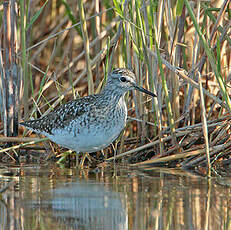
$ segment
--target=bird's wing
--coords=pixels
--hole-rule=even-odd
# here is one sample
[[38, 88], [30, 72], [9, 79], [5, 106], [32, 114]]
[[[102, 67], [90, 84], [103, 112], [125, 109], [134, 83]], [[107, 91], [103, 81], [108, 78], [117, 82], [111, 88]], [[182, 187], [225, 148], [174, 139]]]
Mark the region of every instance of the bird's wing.
[[92, 101], [94, 101], [96, 96], [97, 95], [92, 95], [85, 97], [74, 100], [60, 106], [58, 108], [51, 112], [47, 115], [43, 117], [38, 119], [20, 123], [22, 125], [38, 133], [43, 133], [45, 132], [51, 134], [53, 129], [62, 128], [70, 124], [71, 121], [83, 115], [88, 111], [91, 109]]

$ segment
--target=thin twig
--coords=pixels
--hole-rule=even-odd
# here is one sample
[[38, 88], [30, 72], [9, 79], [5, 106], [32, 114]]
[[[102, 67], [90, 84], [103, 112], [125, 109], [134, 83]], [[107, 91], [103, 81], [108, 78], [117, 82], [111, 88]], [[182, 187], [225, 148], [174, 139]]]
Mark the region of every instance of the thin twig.
[[202, 84], [201, 79], [200, 73], [198, 70], [198, 81], [200, 88], [200, 102], [201, 108], [202, 124], [203, 131], [205, 142], [205, 150], [207, 158], [208, 170], [208, 177], [212, 176], [211, 175], [211, 168], [209, 148], [208, 134], [208, 130], [206, 116], [205, 106], [204, 99]]

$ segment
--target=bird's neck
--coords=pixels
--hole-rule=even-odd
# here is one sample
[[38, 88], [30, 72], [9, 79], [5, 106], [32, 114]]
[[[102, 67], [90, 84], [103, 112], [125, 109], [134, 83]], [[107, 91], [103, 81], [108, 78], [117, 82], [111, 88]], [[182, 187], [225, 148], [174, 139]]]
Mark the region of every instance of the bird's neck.
[[126, 92], [121, 91], [112, 89], [106, 87], [101, 91], [101, 95], [105, 98], [112, 103], [117, 103], [121, 100], [120, 99], [124, 100], [124, 95], [125, 97]]

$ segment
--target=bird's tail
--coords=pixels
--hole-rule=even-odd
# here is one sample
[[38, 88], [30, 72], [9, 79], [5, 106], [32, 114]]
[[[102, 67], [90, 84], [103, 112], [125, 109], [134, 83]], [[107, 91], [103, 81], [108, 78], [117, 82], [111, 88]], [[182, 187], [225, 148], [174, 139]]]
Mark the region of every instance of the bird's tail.
[[23, 126], [30, 130], [32, 130], [38, 133], [42, 132], [40, 130], [39, 123], [37, 121], [39, 120], [29, 120], [31, 121], [20, 122], [19, 125]]

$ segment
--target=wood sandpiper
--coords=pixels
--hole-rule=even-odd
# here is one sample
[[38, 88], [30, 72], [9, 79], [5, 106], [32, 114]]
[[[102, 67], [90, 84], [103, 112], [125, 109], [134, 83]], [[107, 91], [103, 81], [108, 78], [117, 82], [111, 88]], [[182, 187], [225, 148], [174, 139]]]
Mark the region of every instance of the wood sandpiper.
[[137, 85], [135, 80], [135, 76], [133, 72], [124, 68], [118, 68], [108, 74], [108, 77], [105, 86], [99, 94], [91, 95], [74, 100], [62, 105], [55, 110], [44, 116], [38, 119], [20, 123], [20, 124], [37, 133], [45, 135], [54, 142], [62, 146], [75, 151], [78, 153], [80, 152], [87, 153], [95, 152], [104, 148], [111, 144], [119, 135], [126, 125], [127, 115], [127, 106], [125, 100], [125, 94], [131, 90], [138, 90], [154, 97], [157, 95]]

